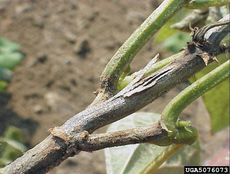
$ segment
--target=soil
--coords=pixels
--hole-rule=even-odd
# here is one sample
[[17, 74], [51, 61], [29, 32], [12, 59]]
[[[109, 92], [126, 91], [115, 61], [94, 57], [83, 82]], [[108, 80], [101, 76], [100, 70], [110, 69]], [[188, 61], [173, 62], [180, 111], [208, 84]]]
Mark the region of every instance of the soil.
[[[96, 96], [92, 93], [98, 88], [100, 75], [108, 61], [119, 47], [128, 37], [158, 5], [158, 1], [148, 0], [143, 1], [135, 0], [128, 0], [124, 1], [120, 0], [100, 0], [96, 1], [92, 0], [57, 0], [53, 1], [43, 0], [2, 0], [0, 6], [0, 36], [5, 37], [20, 44], [26, 57], [22, 63], [15, 69], [14, 76], [6, 92], [0, 94], [0, 133], [2, 133], [7, 126], [14, 125], [24, 130], [27, 135], [28, 141], [31, 147], [38, 143], [48, 135], [48, 129], [63, 123], [69, 118], [89, 105]], [[103, 151], [89, 153], [82, 153], [78, 156], [69, 159], [64, 162], [58, 167], [48, 173], [52, 174], [72, 173], [87, 174], [105, 174], [105, 169]], [[133, 63], [132, 68], [133, 73], [148, 62], [157, 52], [151, 42], [140, 51]], [[142, 110], [148, 111], [161, 112], [167, 102], [181, 90], [181, 86], [166, 94]], [[197, 101], [183, 113], [187, 117], [206, 113], [206, 117], [200, 118], [201, 122], [208, 118], [207, 113], [201, 101]], [[201, 130], [205, 133], [209, 132], [209, 127], [201, 126]]]

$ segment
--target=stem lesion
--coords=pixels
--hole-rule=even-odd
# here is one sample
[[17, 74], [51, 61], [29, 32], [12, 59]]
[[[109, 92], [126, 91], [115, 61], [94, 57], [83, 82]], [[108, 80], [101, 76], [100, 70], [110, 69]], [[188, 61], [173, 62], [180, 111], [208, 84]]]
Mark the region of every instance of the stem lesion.
[[[91, 134], [85, 139], [79, 143], [79, 139], [74, 141], [77, 148], [83, 151], [92, 151], [101, 149], [109, 147], [120, 146], [129, 144], [142, 143], [150, 143], [155, 144], [161, 146], [167, 146], [173, 144], [191, 144], [198, 138], [198, 133], [196, 129], [192, 126], [191, 122], [185, 121], [179, 119], [181, 112], [191, 103], [206, 92], [224, 80], [229, 77], [230, 73], [229, 66], [230, 61], [227, 61], [200, 79], [195, 82], [180, 93], [173, 99], [170, 102], [165, 108], [162, 113], [162, 118], [161, 122], [155, 124], [149, 127], [143, 127], [139, 128], [131, 129], [109, 133], [101, 134]], [[134, 88], [142, 78], [149, 78], [144, 76], [149, 70], [148, 65], [156, 66], [155, 62], [156, 58], [154, 59], [142, 70], [138, 73], [136, 79], [129, 84], [131, 91], [127, 88], [117, 94], [120, 96], [127, 95], [127, 91], [131, 93], [128, 97], [132, 96], [136, 92], [133, 92], [137, 89]], [[154, 72], [153, 75], [154, 78]]]
[[179, 9], [185, 5], [186, 0], [165, 0], [144, 22], [126, 41], [118, 50], [106, 66], [101, 76], [101, 84], [98, 90], [98, 94], [93, 104], [94, 104], [107, 99], [114, 95], [117, 91], [118, 82], [121, 75], [124, 71], [130, 64], [133, 59], [137, 53], [156, 32], [172, 17], [174, 13], [176, 13]]
[[[173, 144], [191, 144], [197, 139], [198, 135], [197, 130], [193, 127], [191, 123], [187, 121], [180, 120], [179, 117], [181, 113], [188, 105], [207, 91], [216, 85], [221, 82], [229, 76], [229, 71], [227, 71], [229, 61], [223, 64], [216, 69], [194, 83], [184, 90], [169, 103], [165, 108], [162, 114], [162, 119], [160, 125], [161, 128], [157, 127], [164, 131], [164, 135], [159, 139], [149, 139], [149, 141], [145, 141], [148, 139], [133, 139], [128, 143], [137, 143], [150, 142], [157, 145], [163, 146]], [[128, 86], [117, 95], [124, 95], [124, 97], [129, 97], [145, 90], [145, 83], [149, 85], [150, 79], [154, 86], [154, 74], [158, 74], [156, 71], [160, 70], [173, 62], [180, 62], [182, 57], [185, 59], [186, 56], [194, 55], [194, 57], [199, 57], [203, 59], [202, 55], [208, 53], [206, 54], [217, 55], [221, 52], [213, 52], [212, 47], [212, 43], [208, 41], [208, 38], [205, 38], [205, 34], [212, 28], [225, 25], [229, 25], [229, 21], [225, 21], [223, 22], [219, 22], [215, 24], [208, 25], [200, 29], [195, 30], [193, 34], [192, 41], [188, 45], [186, 50], [176, 56], [174, 56], [159, 62], [156, 62], [158, 55], [148, 64], [141, 70], [123, 79], [120, 83], [127, 83], [121, 86]], [[128, 137], [123, 137], [125, 131], [129, 134], [130, 130], [125, 130], [122, 132], [115, 132], [110, 134], [109, 137], [112, 137], [116, 139], [116, 135], [120, 137], [119, 143], [104, 142], [101, 144], [112, 146], [123, 145], [128, 142], [124, 139]], [[141, 137], [145, 137], [137, 130], [131, 130], [138, 132], [135, 136]], [[212, 61], [208, 60], [206, 63], [204, 59], [204, 62], [206, 65]], [[108, 138], [108, 134], [100, 136]], [[153, 128], [143, 129], [147, 131]], [[130, 138], [134, 135], [130, 134]], [[128, 79], [131, 81], [124, 81]], [[223, 47], [220, 44], [219, 47]], [[154, 131], [157, 131], [156, 127]]]
[[75, 140], [75, 142], [77, 149], [84, 151], [94, 151], [110, 147], [127, 145], [130, 144], [145, 143], [152, 142], [153, 144], [158, 143], [164, 140], [165, 137], [167, 137], [167, 132], [163, 129], [162, 128], [159, 122], [151, 125], [152, 126], [122, 130], [123, 131], [118, 131], [106, 133], [96, 134], [90, 134], [86, 139], [82, 140], [81, 139], [79, 143], [79, 137], [77, 140], [77, 144]]
[[[101, 76], [101, 82], [100, 87], [97, 91], [98, 94], [92, 105], [99, 102], [104, 101], [114, 95], [131, 81], [135, 75], [128, 76], [123, 79], [121, 76], [123, 72], [127, 69], [137, 53], [156, 32], [173, 16], [173, 14], [177, 12], [180, 8], [184, 7], [192, 8], [196, 7], [205, 8], [212, 6], [225, 5], [227, 4], [227, 0], [209, 0], [205, 3], [199, 0], [190, 0], [192, 1], [184, 0], [165, 0], [144, 22], [126, 41], [118, 50], [108, 63], [105, 68]], [[200, 39], [200, 33], [194, 32], [194, 38], [198, 39], [198, 33]], [[168, 61], [162, 61], [158, 67], [159, 67]]]

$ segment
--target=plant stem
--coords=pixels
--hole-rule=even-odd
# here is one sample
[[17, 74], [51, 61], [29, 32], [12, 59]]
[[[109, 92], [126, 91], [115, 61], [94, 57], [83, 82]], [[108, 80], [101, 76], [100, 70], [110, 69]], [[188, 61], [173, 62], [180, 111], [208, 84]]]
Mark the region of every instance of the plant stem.
[[172, 17], [174, 13], [175, 13], [185, 4], [186, 0], [165, 0], [142, 24], [126, 41], [118, 50], [107, 65], [104, 70], [101, 76], [101, 79], [102, 83], [101, 88], [105, 90], [101, 92], [110, 93], [114, 93], [116, 90], [117, 83], [119, 78], [121, 74], [124, 70], [130, 63], [139, 50], [140, 50], [151, 37], [154, 34], [168, 21], [168, 19]]
[[228, 0], [192, 0], [185, 6], [188, 8], [196, 9], [199, 8], [207, 8], [213, 6], [221, 6], [226, 5], [228, 4]]
[[[175, 140], [178, 142], [182, 141], [181, 142], [183, 143], [187, 141], [192, 143], [195, 140], [196, 136], [196, 130], [190, 127], [190, 123], [182, 121], [178, 122], [177, 121], [180, 114], [183, 110], [185, 108], [192, 102], [203, 94], [207, 91], [215, 86], [230, 76], [229, 63], [230, 63], [229, 59], [228, 61], [224, 63], [203, 77], [195, 82], [184, 90], [172, 100], [171, 101], [165, 108], [162, 114], [163, 118], [163, 121], [167, 128], [171, 131], [176, 132], [178, 137]], [[180, 148], [184, 145], [181, 144], [175, 144], [168, 147], [166, 151], [162, 154], [151, 164], [145, 168], [142, 174], [150, 174], [155, 172], [162, 164], [164, 162], [171, 156]], [[176, 131], [176, 126], [181, 128]], [[180, 135], [178, 134], [184, 134], [183, 137], [181, 138]], [[182, 128], [186, 128], [189, 127], [191, 128], [188, 130]], [[184, 139], [181, 141], [180, 138]], [[191, 140], [189, 139], [192, 138]]]
[[[182, 54], [185, 52], [181, 51], [183, 52], [180, 52], [176, 54], [164, 59], [160, 61], [155, 64], [154, 65], [154, 66], [147, 71], [145, 72], [144, 77], [146, 77], [152, 74], [158, 70], [171, 63], [176, 60], [180, 58], [182, 58]], [[119, 91], [123, 89], [125, 87], [136, 77], [135, 73], [133, 74], [132, 74], [128, 76], [127, 76], [123, 79], [118, 81], [117, 90]]]
[[163, 112], [162, 111], [162, 116], [163, 122], [170, 131], [175, 131], [176, 125], [178, 119], [180, 114], [183, 110], [185, 108], [191, 103], [206, 92], [224, 80], [229, 77], [230, 73], [229, 65], [230, 61], [229, 60], [224, 63], [215, 69], [196, 81], [191, 85], [185, 89], [172, 100], [170, 102], [165, 108]]
[[141, 173], [142, 174], [152, 174], [156, 172], [162, 164], [172, 156], [180, 149], [185, 145], [179, 144], [174, 144], [172, 145], [171, 145], [164, 150], [154, 161], [154, 162], [147, 166]]
[[[171, 101], [165, 108], [162, 114], [164, 123], [167, 127], [168, 129], [172, 131], [177, 132], [177, 136], [178, 136], [175, 140], [178, 142], [182, 142], [183, 143], [187, 141], [192, 143], [195, 139], [197, 134], [196, 130], [189, 125], [188, 122], [181, 121], [177, 122], [178, 118], [180, 114], [183, 110], [185, 108], [192, 102], [206, 92], [230, 76], [229, 64], [230, 62], [228, 59], [228, 61], [224, 63], [203, 77], [195, 82], [184, 90], [172, 100]], [[169, 146], [165, 152], [161, 155], [150, 165], [141, 173], [146, 174], [150, 174], [155, 172], [161, 165], [164, 162], [177, 151], [180, 148], [184, 146], [181, 144], [175, 144], [170, 146]], [[180, 138], [181, 138], [179, 134], [184, 134], [183, 136], [183, 140], [181, 141]], [[180, 128], [175, 131], [176, 130], [176, 126]], [[189, 129], [185, 129], [189, 127], [191, 128]]]

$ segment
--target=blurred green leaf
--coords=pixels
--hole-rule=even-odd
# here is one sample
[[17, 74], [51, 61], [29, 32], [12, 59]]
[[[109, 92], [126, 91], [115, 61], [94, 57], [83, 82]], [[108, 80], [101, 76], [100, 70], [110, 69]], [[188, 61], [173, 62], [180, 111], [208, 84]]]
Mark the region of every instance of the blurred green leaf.
[[154, 42], [159, 43], [163, 42], [164, 41], [168, 38], [177, 33], [182, 33], [182, 32], [175, 29], [172, 29], [170, 26], [175, 23], [179, 21], [185, 17], [189, 12], [190, 12], [192, 11], [184, 8], [183, 8], [175, 14], [163, 27], [159, 30], [155, 36]]
[[20, 45], [16, 43], [12, 42], [5, 38], [0, 37], [0, 52], [12, 52], [20, 50]]
[[0, 67], [8, 68], [9, 69], [13, 69], [16, 65], [20, 63], [23, 58], [24, 57], [22, 53], [18, 52], [4, 52], [0, 54]]
[[[4, 91], [7, 85], [7, 81], [11, 81], [10, 80], [12, 76], [12, 72], [8, 69], [12, 69], [19, 63], [20, 63], [24, 56], [20, 51], [20, 47], [19, 45], [8, 40], [0, 37], [0, 91]], [[11, 161], [22, 155], [26, 148], [23, 144], [25, 141], [21, 130], [17, 128], [13, 127], [8, 127], [3, 136], [4, 137], [0, 137], [0, 167], [4, 166], [5, 165]]]
[[154, 174], [164, 174], [168, 173], [173, 174], [184, 174], [184, 166], [194, 165], [195, 166], [199, 166], [200, 164], [200, 148], [199, 143], [197, 140], [193, 145], [189, 146], [188, 145], [177, 151], [175, 155], [164, 163], [163, 166]]
[[179, 52], [184, 46], [185, 48], [186, 43], [190, 40], [190, 38], [189, 34], [185, 33], [177, 32], [177, 33], [173, 35], [167, 39], [163, 42], [163, 47], [167, 49], [167, 50], [172, 52], [175, 53]]
[[177, 30], [169, 28], [171, 27], [169, 26], [171, 26], [173, 22], [167, 22], [160, 30], [157, 34], [156, 33], [155, 40], [153, 40], [157, 43], [159, 43], [163, 42], [168, 38], [178, 32]]
[[12, 139], [4, 138], [0, 138], [0, 142], [4, 142], [8, 144], [7, 145], [11, 146], [12, 148], [17, 150], [21, 152], [25, 152], [26, 148], [23, 144], [18, 141]]
[[[206, 93], [202, 97], [206, 107], [210, 115], [211, 121], [211, 128], [212, 132], [216, 132], [228, 126], [229, 126], [229, 79], [226, 80], [214, 88], [210, 90]], [[230, 58], [227, 57], [230, 55], [226, 55], [222, 55], [217, 59], [221, 61], [219, 63], [215, 63], [215, 62], [209, 65], [203, 70], [195, 74], [195, 80], [200, 78]]]
[[3, 81], [0, 80], [0, 92], [5, 90], [7, 86], [7, 82]]
[[222, 39], [221, 43], [226, 45], [230, 45], [230, 33], [228, 33], [227, 36], [225, 36], [223, 40]]
[[205, 94], [204, 93], [203, 100], [208, 111], [210, 115], [211, 119], [211, 124], [212, 132], [216, 132], [221, 130], [226, 127], [229, 126], [229, 85], [229, 81], [228, 79], [218, 85], [213, 89], [212, 89]]
[[[158, 157], [163, 154], [167, 147], [163, 147], [150, 144], [137, 144], [135, 145], [129, 145], [120, 147], [116, 147], [105, 149], [106, 163], [107, 174], [139, 174]], [[160, 168], [159, 171], [160, 172], [164, 170], [168, 170], [170, 168], [176, 168], [175, 173], [168, 172], [171, 174], [178, 174], [178, 171], [183, 171], [183, 164], [192, 165], [199, 165], [199, 148], [192, 146], [186, 146], [184, 149]], [[108, 132], [143, 126], [150, 125], [160, 120], [160, 115], [153, 113], [147, 113], [139, 112], [141, 113], [136, 113], [129, 116], [121, 120], [114, 123], [109, 127]]]
[[5, 131], [3, 137], [0, 137], [0, 167], [5, 165], [9, 163], [11, 161], [17, 158], [23, 154], [26, 150], [26, 147], [22, 144], [25, 142], [23, 134], [21, 130], [15, 127], [11, 126]]
[[9, 126], [6, 131], [5, 130], [3, 137], [4, 135], [4, 138], [15, 140], [19, 142], [23, 142], [21, 143], [25, 142], [25, 140], [22, 130], [13, 126]]
[[[0, 167], [3, 167], [9, 163], [10, 163], [10, 161], [5, 159], [0, 159]], [[1, 173], [1, 168], [0, 171]]]
[[9, 145], [7, 145], [4, 150], [4, 151], [1, 156], [0, 159], [4, 161], [11, 161], [19, 157], [23, 154], [23, 151], [20, 150]]
[[24, 56], [20, 51], [20, 46], [17, 44], [12, 42], [7, 39], [3, 38], [0, 37], [0, 91], [4, 91], [7, 85], [7, 83], [3, 81], [5, 81], [9, 82], [10, 81], [12, 77], [12, 71], [11, 73], [10, 69], [13, 69], [16, 65], [20, 63], [24, 57]]
[[12, 71], [9, 70], [5, 68], [1, 68], [0, 66], [0, 80], [9, 81], [11, 80], [12, 76]]
[[154, 43], [159, 44], [161, 43], [162, 44], [162, 48], [166, 48], [169, 51], [175, 53], [181, 50], [186, 44], [190, 39], [190, 37], [188, 33], [185, 33], [171, 28], [170, 26], [175, 23], [181, 20], [187, 14], [192, 10], [182, 9], [178, 12], [178, 13], [163, 26], [156, 35], [154, 41]]

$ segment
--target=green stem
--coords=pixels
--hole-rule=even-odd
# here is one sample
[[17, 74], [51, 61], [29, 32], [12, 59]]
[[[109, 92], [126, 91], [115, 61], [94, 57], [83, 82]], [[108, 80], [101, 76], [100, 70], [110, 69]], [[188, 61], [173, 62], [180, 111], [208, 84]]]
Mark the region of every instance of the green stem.
[[145, 168], [140, 174], [152, 174], [156, 172], [163, 163], [176, 153], [179, 149], [183, 147], [185, 145], [179, 144], [173, 144], [175, 145], [171, 145], [164, 150], [153, 162], [154, 163], [152, 163]]
[[107, 65], [104, 70], [101, 76], [102, 84], [102, 88], [105, 88], [104, 89], [109, 87], [111, 89], [105, 89], [110, 91], [105, 92], [114, 92], [116, 89], [117, 83], [119, 78], [121, 74], [124, 70], [130, 63], [139, 50], [140, 50], [151, 37], [154, 34], [172, 17], [174, 13], [181, 9], [184, 4], [185, 4], [186, 0], [165, 0], [142, 24], [126, 41], [118, 50]]
[[213, 6], [221, 6], [226, 5], [228, 4], [228, 0], [192, 0], [185, 6], [188, 8], [196, 9], [199, 8], [207, 8]]
[[192, 102], [209, 90], [230, 76], [230, 72], [229, 65], [230, 61], [229, 60], [224, 63], [215, 69], [196, 81], [191, 85], [185, 89], [180, 93], [172, 100], [170, 102], [165, 108], [163, 112], [162, 111], [162, 116], [163, 122], [169, 131], [175, 132], [176, 128], [176, 124], [178, 120], [180, 114], [183, 110], [185, 108]]

